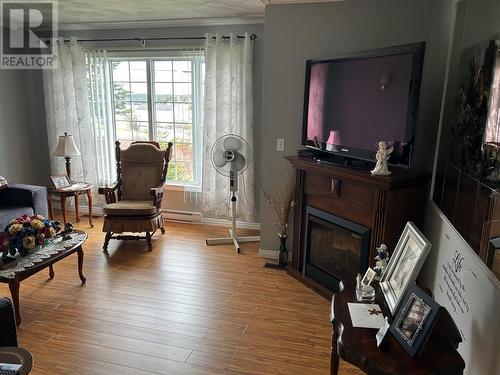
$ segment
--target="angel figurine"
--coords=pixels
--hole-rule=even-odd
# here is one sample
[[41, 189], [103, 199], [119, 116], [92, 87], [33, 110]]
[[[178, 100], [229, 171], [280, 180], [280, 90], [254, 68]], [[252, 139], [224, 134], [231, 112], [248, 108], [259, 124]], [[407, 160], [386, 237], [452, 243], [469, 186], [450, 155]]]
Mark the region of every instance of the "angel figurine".
[[379, 281], [387, 266], [389, 259], [389, 255], [386, 244], [381, 244], [380, 246], [376, 248], [377, 252], [377, 254], [375, 258], [376, 262], [374, 269], [376, 273], [376, 279]]
[[371, 172], [372, 175], [377, 175], [386, 176], [392, 174], [388, 169], [387, 161], [390, 155], [393, 151], [393, 147], [387, 148], [386, 142], [381, 141], [377, 144], [379, 145], [378, 150], [376, 154], [376, 158], [377, 162], [375, 168]]

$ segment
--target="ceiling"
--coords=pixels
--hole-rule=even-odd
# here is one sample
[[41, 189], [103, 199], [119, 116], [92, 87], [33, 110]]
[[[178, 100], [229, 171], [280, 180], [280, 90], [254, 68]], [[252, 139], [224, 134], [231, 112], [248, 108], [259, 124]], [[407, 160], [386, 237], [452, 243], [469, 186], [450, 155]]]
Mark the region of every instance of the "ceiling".
[[301, 3], [326, 2], [335, 0], [59, 0], [59, 28], [64, 29], [95, 28], [118, 28], [129, 27], [188, 26], [212, 24], [251, 23], [260, 23], [264, 22], [265, 5], [270, 5]]

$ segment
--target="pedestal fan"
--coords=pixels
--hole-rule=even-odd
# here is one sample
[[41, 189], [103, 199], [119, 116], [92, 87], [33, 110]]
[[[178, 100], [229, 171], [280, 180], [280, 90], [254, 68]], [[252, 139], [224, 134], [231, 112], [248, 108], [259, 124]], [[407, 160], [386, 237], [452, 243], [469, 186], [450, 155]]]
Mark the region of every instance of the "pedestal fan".
[[228, 177], [228, 181], [231, 194], [230, 202], [231, 208], [231, 227], [229, 230], [229, 237], [219, 238], [210, 238], [206, 240], [207, 245], [211, 245], [233, 243], [236, 251], [239, 252], [240, 248], [239, 242], [253, 242], [260, 241], [260, 236], [256, 236], [238, 237], [236, 231], [236, 204], [237, 200], [236, 193], [238, 190], [238, 177], [244, 173], [247, 168], [250, 156], [248, 143], [240, 136], [233, 134], [228, 134], [219, 138], [212, 147], [211, 152], [211, 158], [212, 164], [217, 172], [223, 176]]

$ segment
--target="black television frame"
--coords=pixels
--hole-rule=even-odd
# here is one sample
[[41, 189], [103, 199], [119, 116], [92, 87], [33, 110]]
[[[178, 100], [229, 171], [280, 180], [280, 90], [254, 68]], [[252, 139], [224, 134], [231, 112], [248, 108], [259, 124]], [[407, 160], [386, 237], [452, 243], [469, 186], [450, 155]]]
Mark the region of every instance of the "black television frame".
[[[309, 101], [309, 91], [311, 67], [316, 64], [343, 61], [357, 60], [365, 58], [382, 57], [403, 54], [412, 53], [413, 57], [412, 72], [408, 96], [410, 105], [408, 105], [405, 129], [405, 137], [404, 141], [408, 144], [408, 162], [395, 164], [389, 159], [389, 164], [411, 168], [413, 164], [413, 155], [417, 117], [425, 50], [425, 42], [416, 43], [372, 50], [364, 51], [329, 59], [310, 59], [306, 60], [304, 100], [303, 116], [302, 137], [302, 146], [333, 156], [341, 156], [348, 160], [356, 159], [365, 161], [374, 162], [374, 152], [353, 147], [342, 146], [337, 150], [330, 151], [320, 147], [313, 146], [307, 143], [307, 125]], [[342, 164], [348, 165], [348, 162]]]

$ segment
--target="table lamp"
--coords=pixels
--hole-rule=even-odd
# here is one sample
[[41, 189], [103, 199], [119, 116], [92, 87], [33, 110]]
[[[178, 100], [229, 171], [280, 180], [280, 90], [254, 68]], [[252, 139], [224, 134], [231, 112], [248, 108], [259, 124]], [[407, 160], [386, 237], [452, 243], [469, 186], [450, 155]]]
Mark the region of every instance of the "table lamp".
[[70, 162], [71, 156], [75, 156], [80, 155], [80, 153], [75, 144], [73, 136], [65, 132], [63, 136], [59, 136], [59, 139], [57, 147], [54, 153], [55, 156], [60, 156], [65, 158], [66, 162], [66, 171], [68, 178], [71, 183], [71, 171]]
[[331, 151], [337, 151], [337, 146], [341, 145], [341, 141], [340, 132], [339, 130], [332, 130], [330, 132], [328, 140], [326, 142], [326, 150]]

